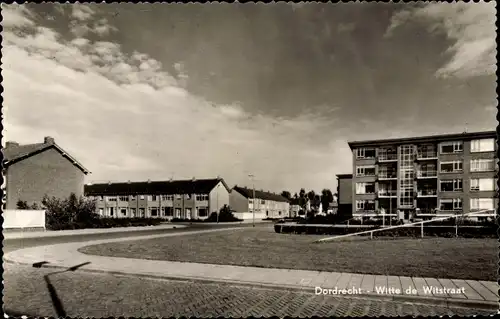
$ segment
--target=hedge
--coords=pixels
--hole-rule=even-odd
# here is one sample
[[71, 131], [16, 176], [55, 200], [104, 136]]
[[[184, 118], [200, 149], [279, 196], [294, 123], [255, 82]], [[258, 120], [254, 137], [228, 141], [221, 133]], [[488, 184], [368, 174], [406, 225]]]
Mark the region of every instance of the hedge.
[[[274, 227], [276, 233], [288, 233], [326, 235], [344, 235], [353, 233], [378, 229], [378, 226], [366, 227], [320, 227], [322, 226], [312, 227], [298, 224], [296, 225], [284, 225], [276, 224]], [[458, 226], [458, 236], [468, 238], [496, 238], [498, 226], [493, 223], [481, 226]], [[372, 237], [421, 237], [421, 226], [409, 226], [374, 232]], [[424, 226], [424, 236], [449, 237], [456, 237], [456, 228], [453, 226]], [[370, 236], [370, 233], [359, 235], [362, 236]]]

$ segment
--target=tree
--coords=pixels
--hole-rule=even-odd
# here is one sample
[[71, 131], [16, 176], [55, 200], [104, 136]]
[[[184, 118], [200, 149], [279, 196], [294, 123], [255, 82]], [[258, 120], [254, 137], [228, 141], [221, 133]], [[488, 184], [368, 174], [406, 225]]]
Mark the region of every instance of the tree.
[[330, 203], [332, 203], [334, 199], [334, 195], [332, 194], [331, 190], [327, 189], [323, 189], [322, 192], [321, 199], [322, 207], [324, 212], [327, 212], [328, 208]]
[[312, 190], [307, 193], [307, 198], [311, 201], [313, 201], [315, 199], [316, 195], [317, 194], [313, 191], [315, 190]]
[[282, 191], [281, 196], [289, 200], [291, 199], [291, 193], [288, 191]]
[[307, 201], [306, 192], [304, 188], [301, 188], [299, 194], [299, 204], [304, 210]]
[[295, 193], [293, 197], [295, 198], [293, 199], [298, 199], [299, 197], [297, 193]]

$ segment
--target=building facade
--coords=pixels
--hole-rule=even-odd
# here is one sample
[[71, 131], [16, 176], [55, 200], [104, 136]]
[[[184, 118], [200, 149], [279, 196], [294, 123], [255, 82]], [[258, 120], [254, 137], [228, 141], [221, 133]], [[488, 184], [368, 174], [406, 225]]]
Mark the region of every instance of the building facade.
[[495, 131], [481, 132], [383, 140], [348, 142], [353, 154], [353, 166], [352, 195], [353, 201], [352, 212], [354, 217], [378, 217], [382, 214], [408, 220], [416, 216], [429, 217], [488, 210], [494, 211], [498, 205], [497, 186], [498, 159], [497, 154], [497, 136]]
[[90, 172], [60, 147], [57, 145], [52, 137], [45, 137], [43, 143], [28, 144], [22, 145], [15, 142], [7, 142], [6, 146], [3, 150], [4, 160], [3, 162], [4, 166], [3, 172], [4, 176], [4, 209], [16, 209], [18, 201], [24, 201], [31, 206], [35, 204], [40, 207], [42, 199], [45, 195], [62, 199], [67, 197], [72, 193], [78, 196], [83, 195], [84, 181], [85, 175], [89, 174]]
[[[260, 190], [255, 190], [255, 203], [254, 200], [254, 193], [253, 189], [236, 186], [231, 190], [230, 199], [230, 206], [235, 216], [242, 219], [252, 219], [255, 215], [255, 219], [274, 218], [282, 218], [290, 216], [290, 205], [288, 199], [277, 194]], [[255, 213], [253, 210], [255, 206]]]
[[338, 206], [338, 214], [342, 215], [347, 219], [352, 217], [353, 195], [352, 191], [353, 183], [352, 184], [353, 178], [353, 174], [337, 174], [337, 188], [338, 200], [337, 198]]
[[222, 178], [211, 179], [189, 180], [112, 183], [92, 184], [85, 185], [85, 196], [96, 200], [98, 213], [102, 216], [120, 218], [142, 217], [171, 219], [175, 218], [190, 219], [206, 219], [214, 212], [219, 212], [224, 205], [229, 205], [229, 189]]

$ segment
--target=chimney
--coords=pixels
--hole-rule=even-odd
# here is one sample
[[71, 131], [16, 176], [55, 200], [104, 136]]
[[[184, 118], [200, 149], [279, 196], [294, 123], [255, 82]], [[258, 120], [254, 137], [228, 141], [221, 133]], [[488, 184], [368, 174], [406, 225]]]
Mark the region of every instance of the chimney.
[[192, 181], [196, 181], [196, 178], [194, 177], [192, 177]]
[[12, 141], [7, 141], [6, 144], [6, 148], [19, 146], [19, 143]]
[[149, 183], [151, 183], [151, 180], [149, 179], [146, 181]]
[[55, 142], [53, 137], [47, 136], [45, 137], [44, 138], [44, 143], [47, 144], [54, 144]]
[[127, 183], [130, 184], [131, 184], [131, 181], [129, 179]]

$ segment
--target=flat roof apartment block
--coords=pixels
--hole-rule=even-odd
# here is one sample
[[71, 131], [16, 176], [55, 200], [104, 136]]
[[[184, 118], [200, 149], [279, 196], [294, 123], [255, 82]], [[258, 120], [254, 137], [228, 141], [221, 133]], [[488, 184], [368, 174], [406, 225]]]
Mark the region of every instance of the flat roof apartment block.
[[85, 196], [96, 199], [98, 212], [101, 216], [121, 218], [132, 217], [145, 217], [160, 218], [207, 219], [212, 212], [217, 212], [225, 205], [229, 205], [229, 194], [230, 190], [222, 178], [206, 179], [195, 179], [190, 180], [162, 181], [130, 182], [90, 184], [84, 186]]
[[416, 215], [421, 216], [447, 215], [458, 213], [466, 213], [481, 210], [493, 210], [498, 206], [497, 185], [498, 160], [497, 155], [497, 135], [495, 131], [479, 132], [406, 138], [348, 142], [353, 154], [352, 212], [355, 217], [380, 217], [382, 212], [396, 217], [399, 210], [404, 216], [404, 220]]

